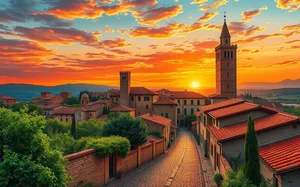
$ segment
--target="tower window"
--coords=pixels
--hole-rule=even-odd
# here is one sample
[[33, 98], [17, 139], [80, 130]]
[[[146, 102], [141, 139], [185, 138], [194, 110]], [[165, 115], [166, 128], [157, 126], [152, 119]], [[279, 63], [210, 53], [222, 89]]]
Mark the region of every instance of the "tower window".
[[224, 57], [226, 60], [226, 51], [224, 51]]
[[229, 67], [229, 63], [227, 63], [227, 67]]
[[131, 100], [132, 101], [134, 101], [134, 97], [132, 95]]
[[227, 84], [227, 88], [229, 89], [229, 84]]
[[228, 71], [227, 76], [229, 79], [230, 74]]
[[227, 40], [226, 38], [225, 43], [228, 44], [228, 39]]
[[233, 58], [233, 51], [231, 51], [231, 58]]
[[230, 58], [230, 51], [227, 51], [227, 58]]
[[122, 81], [126, 81], [127, 79], [127, 77], [126, 76], [122, 76]]

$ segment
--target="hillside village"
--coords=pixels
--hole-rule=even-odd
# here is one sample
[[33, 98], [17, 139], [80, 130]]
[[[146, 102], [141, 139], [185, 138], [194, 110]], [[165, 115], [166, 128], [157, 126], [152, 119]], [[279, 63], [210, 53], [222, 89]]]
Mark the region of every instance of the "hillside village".
[[[209, 186], [214, 186], [213, 177], [216, 173], [220, 173], [225, 178], [227, 172], [235, 166], [236, 162], [243, 163], [245, 150], [244, 151], [245, 137], [247, 132], [248, 116], [251, 115], [257, 136], [260, 168], [260, 173], [267, 182], [272, 186], [294, 187], [300, 185], [300, 153], [300, 122], [299, 117], [283, 112], [281, 103], [259, 102], [254, 96], [251, 100], [237, 95], [237, 45], [231, 45], [231, 37], [226, 22], [224, 22], [220, 38], [220, 45], [215, 47], [216, 57], [216, 93], [208, 96], [189, 90], [175, 91], [166, 89], [152, 90], [145, 87], [131, 87], [131, 71], [119, 71], [119, 90], [113, 89], [106, 92], [90, 92], [82, 93], [76, 105], [69, 105], [64, 103], [73, 97], [67, 90], [53, 96], [50, 92], [42, 92], [40, 96], [31, 100], [43, 111], [44, 118], [53, 119], [63, 123], [80, 123], [92, 119], [110, 122], [109, 116], [124, 114], [130, 116], [134, 119], [142, 120], [147, 126], [148, 132], [155, 131], [161, 133], [162, 138], [158, 138], [152, 135], [147, 136], [147, 142], [131, 149], [126, 158], [122, 158], [118, 155], [110, 155], [100, 159], [92, 156], [96, 150], [91, 149], [83, 150], [82, 152], [65, 155], [68, 160], [69, 175], [73, 177], [67, 186], [74, 186], [81, 181], [100, 185], [109, 183], [109, 177], [121, 170], [125, 173], [138, 167], [151, 160], [155, 160], [159, 155], [168, 154], [168, 149], [190, 133], [182, 129], [188, 128], [193, 135], [193, 139], [189, 139], [190, 143], [195, 140], [199, 149], [201, 167], [207, 171], [202, 182]], [[9, 107], [17, 103], [15, 98], [0, 95], [0, 99], [3, 105]], [[170, 186], [175, 178], [169, 177], [166, 186]], [[98, 163], [99, 167], [93, 168], [93, 163]], [[173, 171], [174, 177], [179, 168]], [[92, 176], [86, 173], [96, 173]], [[122, 181], [119, 181], [118, 185], [122, 185]], [[83, 166], [89, 164], [89, 168]], [[100, 176], [104, 180], [99, 180]], [[124, 184], [127, 182], [125, 177]]]

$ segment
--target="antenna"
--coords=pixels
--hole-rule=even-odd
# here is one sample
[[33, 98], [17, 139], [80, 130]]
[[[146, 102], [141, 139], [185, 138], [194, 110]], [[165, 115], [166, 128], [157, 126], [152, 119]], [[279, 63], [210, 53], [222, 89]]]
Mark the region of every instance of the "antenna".
[[226, 11], [224, 11], [224, 24], [226, 21]]

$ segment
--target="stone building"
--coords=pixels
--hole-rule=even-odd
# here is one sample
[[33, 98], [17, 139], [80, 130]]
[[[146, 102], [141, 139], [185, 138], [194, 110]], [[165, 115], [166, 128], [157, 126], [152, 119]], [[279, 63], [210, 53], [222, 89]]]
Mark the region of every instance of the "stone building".
[[171, 119], [171, 124], [176, 127], [177, 125], [177, 106], [178, 104], [176, 102], [169, 99], [160, 99], [153, 103], [153, 109], [152, 114], [163, 116], [167, 118]]
[[1, 103], [5, 106], [11, 106], [15, 104], [16, 102], [16, 98], [15, 98], [8, 96], [0, 95], [0, 103]]
[[89, 104], [90, 101], [89, 96], [89, 95], [85, 93], [83, 94], [82, 95], [80, 101], [80, 105], [85, 105]]
[[64, 106], [60, 104], [50, 104], [48, 105], [38, 105], [38, 107], [42, 108], [45, 116], [48, 118], [50, 118], [54, 117], [54, 111]]
[[122, 114], [126, 113], [132, 116], [133, 117], [135, 117], [135, 109], [133, 108], [128, 107], [121, 105], [114, 107], [111, 109], [110, 110], [111, 113], [116, 113], [120, 112], [118, 113], [124, 113]]
[[63, 102], [65, 100], [72, 97], [72, 94], [69, 92], [63, 91], [65, 92], [61, 92], [61, 93], [54, 96], [51, 95], [51, 92], [41, 92], [41, 95], [42, 96], [31, 99], [33, 100], [31, 101], [40, 105], [46, 105], [55, 104], [59, 104]]

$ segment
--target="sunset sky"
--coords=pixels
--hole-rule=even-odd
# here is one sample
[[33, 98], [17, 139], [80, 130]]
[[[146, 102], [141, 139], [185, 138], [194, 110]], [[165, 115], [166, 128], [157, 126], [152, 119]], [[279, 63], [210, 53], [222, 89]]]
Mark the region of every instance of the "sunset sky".
[[214, 49], [219, 43], [220, 30], [223, 23], [224, 10], [226, 11], [228, 27], [231, 33], [232, 43], [238, 45], [238, 83], [259, 81], [268, 82], [273, 82], [285, 79], [300, 79], [300, 0], [153, 0], [4, 0], [0, 0], [0, 84], [9, 83], [26, 83], [42, 85], [55, 85], [69, 83], [86, 83], [119, 86], [119, 71], [132, 71], [132, 85], [138, 86], [171, 88], [169, 87], [188, 88], [192, 86], [215, 87], [215, 56]]

